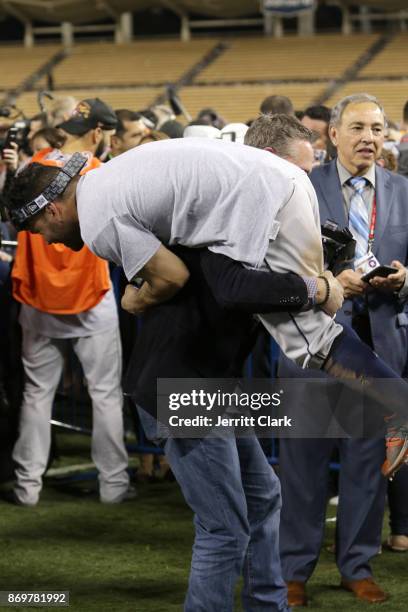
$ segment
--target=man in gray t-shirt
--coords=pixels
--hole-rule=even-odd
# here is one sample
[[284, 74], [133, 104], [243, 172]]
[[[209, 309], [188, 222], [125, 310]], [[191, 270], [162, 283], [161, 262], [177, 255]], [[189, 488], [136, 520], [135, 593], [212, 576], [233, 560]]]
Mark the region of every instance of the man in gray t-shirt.
[[45, 215], [37, 215], [31, 223], [35, 231], [44, 232], [45, 239], [62, 242], [78, 249], [84, 241], [96, 255], [123, 266], [128, 280], [139, 274], [147, 283], [134, 297], [134, 313], [140, 313], [147, 307], [171, 297], [187, 279], [186, 271], [179, 260], [162, 246], [204, 247], [240, 262], [248, 268], [292, 272], [309, 279], [316, 279], [311, 295], [312, 303], [320, 303], [315, 294], [319, 288], [327, 298], [323, 311], [316, 307], [302, 315], [296, 325], [286, 316], [268, 320], [268, 329], [289, 356], [304, 365], [312, 352], [323, 359], [327, 356], [332, 342], [342, 329], [331, 319], [342, 302], [342, 290], [329, 273], [324, 273], [317, 201], [312, 187], [305, 173], [294, 165], [269, 153], [242, 145], [203, 139], [189, 139], [185, 141], [162, 141], [131, 150], [78, 180], [73, 197], [72, 212], [63, 207], [63, 219], [47, 213], [61, 210], [56, 200], [45, 209]]
[[[200, 139], [188, 139], [177, 141], [162, 141], [131, 150], [94, 171], [71, 181], [61, 200], [47, 184], [47, 172], [35, 169], [29, 175], [23, 172], [16, 182], [24, 200], [31, 197], [30, 190], [20, 189], [29, 180], [33, 194], [40, 188], [51, 191], [49, 203], [43, 193], [21, 207], [18, 192], [11, 207], [31, 231], [42, 233], [48, 242], [62, 242], [75, 250], [81, 248], [84, 242], [96, 255], [122, 266], [129, 281], [137, 274], [146, 281], [141, 290], [133, 294], [133, 312], [138, 315], [149, 307], [172, 297], [188, 279], [188, 273], [181, 261], [163, 246], [203, 247], [237, 261], [254, 270], [274, 270], [278, 272], [294, 272], [309, 281], [311, 305], [322, 304], [324, 311], [314, 307], [312, 311], [304, 314], [303, 333], [299, 333], [290, 320], [272, 320], [268, 329], [289, 356], [304, 364], [312, 350], [323, 358], [328, 354], [332, 342], [342, 331], [331, 318], [342, 303], [342, 290], [330, 273], [324, 272], [318, 213], [314, 191], [305, 173], [294, 165], [269, 153], [239, 144]], [[299, 248], [296, 236], [303, 240]], [[296, 212], [296, 223], [290, 222]]]
[[[134, 277], [158, 250], [161, 244], [194, 247], [207, 246], [211, 251], [225, 255], [253, 269], [272, 269], [278, 272], [292, 271], [304, 277], [317, 277], [323, 273], [323, 258], [321, 242], [319, 214], [315, 193], [305, 173], [294, 165], [269, 153], [233, 143], [226, 143], [203, 139], [191, 139], [191, 141], [168, 141], [129, 152], [79, 180], [76, 192], [78, 212], [83, 241], [99, 256], [123, 266], [128, 279]], [[264, 318], [263, 322], [288, 356], [303, 365], [313, 354], [325, 358], [334, 339], [343, 330], [322, 310], [316, 307], [306, 312], [299, 313], [296, 320], [283, 313]]]

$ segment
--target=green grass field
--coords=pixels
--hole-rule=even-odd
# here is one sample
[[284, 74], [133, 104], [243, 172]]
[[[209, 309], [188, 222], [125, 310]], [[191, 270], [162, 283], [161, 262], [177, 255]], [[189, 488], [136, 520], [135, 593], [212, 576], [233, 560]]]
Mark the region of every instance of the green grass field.
[[[188, 574], [192, 542], [191, 513], [183, 501], [176, 483], [143, 484], [138, 486], [139, 498], [117, 506], [104, 506], [97, 501], [95, 481], [84, 481], [62, 487], [55, 477], [48, 479], [39, 505], [34, 508], [15, 507], [0, 500], [0, 590], [70, 590], [70, 608], [75, 611], [128, 612], [181, 612]], [[323, 549], [319, 564], [309, 585], [311, 600], [309, 609], [327, 612], [344, 610], [361, 611], [371, 606], [358, 603], [352, 595], [338, 588], [339, 578], [334, 562], [334, 555]], [[385, 551], [372, 562], [378, 582], [392, 595], [388, 603], [377, 605], [383, 612], [408, 612], [408, 556]], [[61, 455], [58, 465], [76, 464], [89, 460], [87, 439], [64, 435], [59, 437], [59, 448]], [[333, 541], [334, 523], [328, 523], [325, 546]], [[241, 610], [238, 593], [236, 611]]]

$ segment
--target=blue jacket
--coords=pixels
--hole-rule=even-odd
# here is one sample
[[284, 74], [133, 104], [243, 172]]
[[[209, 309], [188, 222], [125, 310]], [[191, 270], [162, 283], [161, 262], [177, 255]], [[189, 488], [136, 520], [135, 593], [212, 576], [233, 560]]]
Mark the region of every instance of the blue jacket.
[[[376, 197], [377, 213], [373, 252], [381, 264], [388, 265], [395, 259], [401, 261], [404, 265], [408, 265], [408, 179], [376, 166]], [[405, 303], [392, 294], [385, 294], [378, 291], [371, 291], [368, 297], [369, 314], [374, 348], [378, 355], [398, 373], [401, 374], [406, 364], [408, 352], [408, 316], [405, 310]], [[341, 227], [348, 226], [339, 177], [335, 160], [313, 170], [310, 178], [317, 193], [322, 224], [330, 218]], [[351, 324], [352, 300], [345, 300], [342, 310], [337, 315], [338, 322]]]

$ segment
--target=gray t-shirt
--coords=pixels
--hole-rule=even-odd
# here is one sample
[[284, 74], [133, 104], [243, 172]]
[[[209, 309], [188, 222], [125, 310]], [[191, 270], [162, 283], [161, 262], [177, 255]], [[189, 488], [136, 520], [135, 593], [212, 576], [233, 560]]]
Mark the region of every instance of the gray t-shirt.
[[262, 267], [272, 233], [274, 218], [293, 193], [295, 178], [304, 173], [295, 166], [270, 153], [240, 144], [202, 139], [176, 139], [148, 144], [129, 151], [81, 177], [77, 187], [77, 206], [83, 240], [94, 253], [123, 267], [128, 279], [132, 278], [156, 252], [161, 242], [166, 245], [180, 244], [189, 247], [208, 246], [210, 250], [223, 254], [254, 268]]
[[[77, 200], [82, 237], [89, 248], [99, 256], [123, 265], [127, 278], [132, 278], [155, 253], [161, 242], [167, 245], [181, 244], [188, 247], [206, 246], [212, 251], [224, 254], [252, 268], [270, 268], [278, 272], [292, 271], [304, 276], [315, 276], [324, 271], [319, 212], [315, 191], [304, 171], [273, 154], [243, 145], [202, 139], [181, 139], [144, 145], [118, 157], [102, 167], [83, 176], [78, 183]], [[294, 315], [275, 313], [260, 316], [261, 321], [291, 359], [305, 366], [313, 355], [325, 358], [334, 339], [343, 330], [327, 314], [318, 308]]]

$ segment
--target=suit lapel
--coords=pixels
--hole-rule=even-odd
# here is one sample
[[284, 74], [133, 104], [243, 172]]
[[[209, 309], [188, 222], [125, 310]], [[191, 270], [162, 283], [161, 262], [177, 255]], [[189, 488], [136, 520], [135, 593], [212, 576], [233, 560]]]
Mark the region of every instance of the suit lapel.
[[348, 220], [346, 216], [340, 180], [338, 174], [335, 160], [323, 167], [318, 180], [319, 184], [319, 195], [325, 202], [326, 207], [328, 211], [328, 218], [336, 222], [340, 227], [344, 227], [348, 226]]
[[393, 190], [392, 180], [390, 181], [389, 176], [382, 169], [377, 167], [376, 170], [376, 199], [377, 215], [375, 229], [373, 249], [373, 253], [376, 254], [378, 250], [384, 231], [386, 227], [392, 204]]

